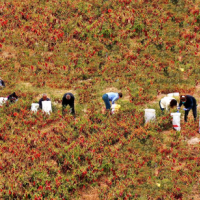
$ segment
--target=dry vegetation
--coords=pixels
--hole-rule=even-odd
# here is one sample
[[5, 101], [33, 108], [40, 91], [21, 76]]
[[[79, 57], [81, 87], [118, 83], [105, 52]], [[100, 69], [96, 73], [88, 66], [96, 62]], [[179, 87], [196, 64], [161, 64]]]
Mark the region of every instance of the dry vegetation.
[[[170, 199], [200, 199], [199, 177], [200, 173], [199, 144], [196, 138], [200, 138], [198, 131], [199, 122], [194, 122], [190, 112], [188, 124], [182, 123], [181, 132], [172, 131], [171, 118], [168, 113], [162, 115], [157, 101], [167, 93], [174, 92], [194, 95], [199, 103], [200, 46], [200, 27], [199, 0], [109, 0], [90, 0], [86, 1], [78, 0], [69, 1], [59, 0], [8, 0], [0, 2], [0, 75], [6, 83], [6, 88], [0, 90], [0, 96], [4, 97], [15, 91], [21, 99], [15, 104], [0, 106], [0, 199], [59, 199], [82, 199], [86, 200], [111, 199], [153, 199], [157, 200]], [[121, 109], [119, 113], [108, 117], [102, 113], [103, 102], [102, 95], [108, 91], [122, 92], [124, 96], [119, 102]], [[34, 114], [30, 112], [31, 103], [37, 102], [45, 91], [53, 102], [53, 114], [45, 115], [40, 111]], [[72, 92], [75, 96], [77, 120], [67, 114], [64, 118], [61, 114], [61, 102], [64, 92]], [[144, 125], [144, 111], [146, 107], [156, 109], [156, 122]]]

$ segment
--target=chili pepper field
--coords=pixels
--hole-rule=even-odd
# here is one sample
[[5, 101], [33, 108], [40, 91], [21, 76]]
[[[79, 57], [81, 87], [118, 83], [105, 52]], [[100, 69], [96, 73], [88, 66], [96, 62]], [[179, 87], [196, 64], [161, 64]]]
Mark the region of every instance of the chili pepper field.
[[[192, 200], [200, 200], [200, 189], [199, 185], [200, 175], [199, 138], [199, 121], [194, 122], [191, 110], [187, 124], [183, 122], [184, 111], [180, 109], [181, 115], [181, 132], [173, 131], [171, 113], [162, 113], [159, 106], [159, 100], [167, 94], [175, 92], [193, 95], [199, 105], [200, 91], [199, 79], [200, 75], [200, 46], [200, 17], [198, 0], [108, 0], [71, 0], [67, 1], [61, 0], [7, 0], [0, 2], [0, 76], [5, 82], [6, 87], [0, 90], [0, 97], [5, 97], [14, 92], [19, 96], [19, 100], [12, 104], [5, 104], [0, 107], [0, 199], [71, 200], [114, 200], [155, 200], [177, 199]], [[123, 97], [116, 102], [121, 106], [118, 112], [112, 115], [105, 114], [102, 110], [105, 106], [101, 96], [108, 92], [122, 92]], [[74, 94], [75, 100], [76, 120], [69, 112], [63, 117], [61, 105], [63, 95], [68, 91]], [[52, 103], [52, 112], [49, 116], [40, 110], [35, 113], [30, 111], [32, 103], [37, 103], [45, 92]], [[144, 108], [156, 109], [156, 121], [147, 124], [144, 123]]]

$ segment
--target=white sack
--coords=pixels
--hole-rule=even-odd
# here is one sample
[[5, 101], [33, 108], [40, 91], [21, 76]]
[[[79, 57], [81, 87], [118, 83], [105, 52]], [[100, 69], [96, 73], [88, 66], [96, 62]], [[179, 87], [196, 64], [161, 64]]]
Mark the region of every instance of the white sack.
[[51, 101], [42, 101], [42, 110], [47, 113], [50, 114], [51, 111], [52, 113], [52, 110]]
[[32, 103], [31, 106], [31, 111], [37, 112], [38, 108], [39, 108], [39, 104], [37, 103]]
[[6, 104], [6, 102], [8, 99], [9, 98], [1, 97], [0, 98], [0, 106], [2, 106], [5, 102]]

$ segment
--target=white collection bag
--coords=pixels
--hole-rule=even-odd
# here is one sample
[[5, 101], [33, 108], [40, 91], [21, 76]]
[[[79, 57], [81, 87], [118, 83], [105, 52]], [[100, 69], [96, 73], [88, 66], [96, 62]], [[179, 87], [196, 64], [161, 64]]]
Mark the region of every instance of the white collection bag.
[[48, 114], [50, 114], [51, 111], [52, 113], [52, 108], [51, 101], [42, 101], [42, 110]]
[[6, 102], [8, 99], [9, 98], [1, 97], [0, 98], [0, 106], [2, 106], [5, 102], [6, 104]]
[[32, 103], [31, 106], [31, 111], [37, 112], [38, 108], [39, 108], [39, 104], [37, 103]]
[[181, 130], [180, 123], [180, 119], [181, 113], [171, 113], [172, 118], [173, 117], [172, 121], [173, 127], [175, 130], [180, 131]]
[[156, 116], [156, 112], [155, 109], [145, 109], [145, 123], [149, 122], [150, 121], [155, 120]]

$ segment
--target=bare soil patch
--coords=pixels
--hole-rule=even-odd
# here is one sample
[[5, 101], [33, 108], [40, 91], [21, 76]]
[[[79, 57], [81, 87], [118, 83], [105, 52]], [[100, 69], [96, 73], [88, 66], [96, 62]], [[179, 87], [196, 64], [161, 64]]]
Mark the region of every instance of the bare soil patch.
[[4, 59], [12, 59], [10, 58], [16, 59], [17, 57], [15, 49], [13, 46], [6, 46], [2, 51], [0, 54], [0, 57]]
[[[148, 104], [154, 104], [160, 102], [158, 100], [162, 99], [164, 97], [168, 95], [166, 94], [160, 94], [156, 96], [154, 100], [150, 101], [148, 101]], [[147, 104], [146, 107], [147, 109]]]
[[120, 90], [115, 87], [109, 87], [105, 89], [102, 91], [102, 95], [103, 94], [111, 92], [122, 92]]
[[101, 199], [99, 197], [99, 190], [100, 190], [107, 187], [107, 184], [104, 182], [106, 182], [106, 178], [105, 177], [101, 177], [103, 178], [100, 178], [99, 183], [98, 181], [99, 188], [95, 187], [89, 187], [85, 189], [81, 189], [78, 193], [80, 196], [79, 200], [97, 200]]
[[80, 197], [81, 195], [80, 200], [99, 200], [99, 196], [98, 193], [99, 193], [97, 188], [90, 188], [89, 190], [84, 192], [81, 194], [80, 193]]

